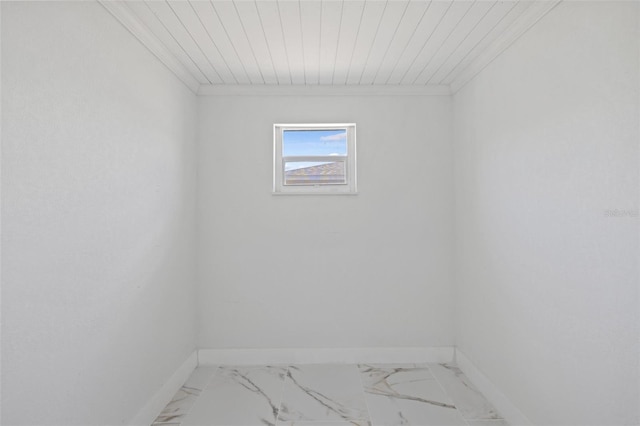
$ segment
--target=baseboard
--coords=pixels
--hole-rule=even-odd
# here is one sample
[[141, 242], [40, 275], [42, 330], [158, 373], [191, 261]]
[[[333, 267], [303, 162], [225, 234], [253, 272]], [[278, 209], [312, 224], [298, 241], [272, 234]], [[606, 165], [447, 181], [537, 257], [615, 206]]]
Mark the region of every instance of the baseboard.
[[512, 426], [529, 426], [533, 424], [491, 381], [488, 377], [483, 374], [460, 350], [456, 348], [455, 353], [456, 364], [484, 396], [489, 400], [508, 423]]
[[171, 377], [156, 393], [138, 413], [135, 417], [129, 424], [132, 426], [150, 426], [158, 415], [172, 399], [175, 394], [186, 381], [198, 365], [197, 351], [194, 351], [180, 367], [175, 372]]
[[357, 348], [292, 348], [270, 349], [200, 349], [198, 353], [199, 365], [249, 365], [272, 364], [304, 364], [327, 363], [352, 364], [361, 363], [402, 363], [449, 362], [453, 361], [454, 347], [443, 347]]

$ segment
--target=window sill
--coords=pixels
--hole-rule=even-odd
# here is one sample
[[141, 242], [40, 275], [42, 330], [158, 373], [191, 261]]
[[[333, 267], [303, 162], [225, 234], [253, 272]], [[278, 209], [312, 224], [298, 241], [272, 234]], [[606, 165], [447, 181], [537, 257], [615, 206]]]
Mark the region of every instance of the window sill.
[[280, 196], [284, 195], [285, 196], [305, 195], [334, 196], [351, 196], [358, 195], [358, 192], [315, 192], [311, 191], [307, 192], [301, 192], [272, 192], [272, 195]]

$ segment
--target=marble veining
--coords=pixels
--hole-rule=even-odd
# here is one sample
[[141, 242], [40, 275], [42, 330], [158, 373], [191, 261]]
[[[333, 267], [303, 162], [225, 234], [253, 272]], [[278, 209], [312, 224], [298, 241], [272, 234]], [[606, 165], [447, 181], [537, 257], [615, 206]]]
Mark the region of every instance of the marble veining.
[[199, 395], [201, 391], [200, 389], [192, 388], [186, 386], [182, 386], [171, 401], [157, 418], [154, 422], [154, 425], [159, 424], [165, 424], [179, 420], [185, 415], [188, 408], [195, 400]]
[[304, 366], [291, 366], [287, 373], [283, 398], [278, 420], [283, 421], [345, 421], [349, 424], [358, 424], [357, 421], [369, 421], [357, 369], [351, 365], [306, 365]]
[[[249, 377], [249, 375], [236, 368], [227, 370], [226, 374], [234, 380], [239, 385], [263, 399], [270, 408], [273, 420], [277, 419], [279, 409], [277, 405], [273, 400], [273, 397], [269, 395], [257, 384]], [[275, 372], [277, 376], [283, 379], [283, 370], [277, 369]], [[260, 419], [266, 424], [275, 424], [266, 419]]]
[[172, 399], [163, 410], [153, 423], [154, 426], [161, 426], [180, 425], [185, 416], [194, 404], [210, 378], [214, 375], [215, 368], [211, 367], [197, 367], [187, 381], [176, 393]]
[[[349, 408], [344, 406], [331, 398], [317, 391], [300, 384], [289, 371], [287, 376], [297, 388], [313, 400], [323, 407], [329, 412], [335, 413], [336, 415], [345, 420], [349, 420], [350, 417]], [[280, 418], [285, 419], [291, 416], [299, 416], [304, 420], [312, 420], [299, 411], [294, 413], [296, 411], [291, 409], [286, 402], [283, 402], [281, 408], [281, 413]]]
[[361, 372], [368, 376], [369, 380], [365, 388], [366, 392], [371, 394], [384, 396], [395, 399], [401, 399], [415, 401], [433, 405], [441, 407], [455, 409], [454, 405], [449, 403], [426, 399], [418, 396], [405, 394], [398, 392], [394, 387], [401, 383], [406, 383], [419, 382], [425, 378], [411, 376], [407, 379], [397, 378], [405, 373], [426, 372], [426, 368], [408, 367], [397, 367], [391, 368], [377, 367], [366, 365], [360, 365]]
[[429, 364], [429, 368], [432, 373], [440, 383], [451, 398], [463, 417], [468, 420], [500, 420], [502, 418], [495, 409], [477, 389], [473, 385], [464, 374], [456, 365], [443, 363], [445, 364]]
[[154, 422], [153, 426], [384, 426], [388, 425], [449, 426], [509, 426], [454, 364], [403, 364], [319, 365], [274, 366], [238, 366], [198, 367]]
[[359, 365], [371, 418], [373, 425], [443, 425], [466, 426], [466, 422], [460, 414], [451, 400], [431, 374], [426, 365]]
[[283, 383], [288, 367], [272, 366], [221, 366], [212, 380], [202, 393], [198, 401], [184, 420], [182, 425], [229, 425], [260, 425], [275, 426], [279, 409]]

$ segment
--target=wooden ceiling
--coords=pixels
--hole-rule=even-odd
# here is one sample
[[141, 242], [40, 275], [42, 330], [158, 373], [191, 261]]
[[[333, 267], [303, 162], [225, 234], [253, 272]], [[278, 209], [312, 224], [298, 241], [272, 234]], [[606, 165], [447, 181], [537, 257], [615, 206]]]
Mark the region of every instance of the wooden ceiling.
[[446, 0], [434, 1], [412, 0], [225, 0], [105, 1], [101, 3], [190, 87], [195, 91], [211, 85], [310, 86], [322, 85], [341, 86], [446, 86], [456, 90], [483, 68], [559, 2], [552, 0], [542, 1]]

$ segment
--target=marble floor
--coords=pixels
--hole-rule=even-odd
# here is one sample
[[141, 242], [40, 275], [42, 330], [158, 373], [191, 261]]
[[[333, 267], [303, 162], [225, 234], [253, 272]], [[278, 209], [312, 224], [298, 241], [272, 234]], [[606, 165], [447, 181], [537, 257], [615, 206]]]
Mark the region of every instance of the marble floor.
[[508, 426], [505, 421], [456, 366], [451, 364], [364, 364], [358, 365], [326, 364], [320, 365], [259, 366], [199, 366], [155, 421], [152, 426], [168, 425], [197, 426], [251, 426], [255, 425], [342, 426], [415, 425]]

